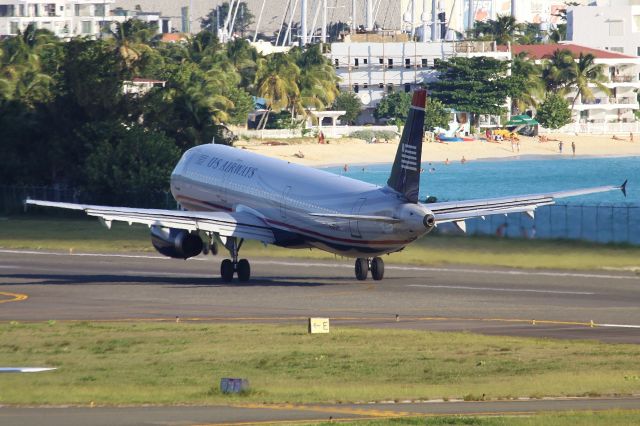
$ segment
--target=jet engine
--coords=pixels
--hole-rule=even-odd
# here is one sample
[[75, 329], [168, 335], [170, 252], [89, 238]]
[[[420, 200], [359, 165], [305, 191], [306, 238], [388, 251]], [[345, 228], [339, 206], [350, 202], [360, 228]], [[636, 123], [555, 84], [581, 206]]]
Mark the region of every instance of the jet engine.
[[170, 228], [166, 228], [157, 226], [151, 226], [151, 240], [154, 247], [158, 252], [166, 256], [173, 258], [185, 259], [196, 256], [202, 252], [203, 248], [203, 242], [201, 238], [197, 233], [193, 233], [186, 230]]

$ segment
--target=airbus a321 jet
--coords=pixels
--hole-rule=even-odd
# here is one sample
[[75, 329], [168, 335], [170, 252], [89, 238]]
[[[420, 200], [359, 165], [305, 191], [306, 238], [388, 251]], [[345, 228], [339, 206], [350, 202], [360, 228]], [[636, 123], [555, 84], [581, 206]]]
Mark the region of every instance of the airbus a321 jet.
[[209, 144], [197, 146], [185, 152], [172, 173], [170, 184], [173, 195], [184, 211], [130, 208], [29, 200], [26, 204], [80, 210], [97, 217], [109, 228], [112, 221], [147, 224], [150, 228], [152, 245], [162, 254], [174, 258], [186, 259], [210, 250], [217, 252], [217, 241], [221, 241], [231, 256], [221, 262], [220, 273], [223, 281], [230, 282], [236, 273], [239, 281], [249, 281], [250, 265], [248, 260], [238, 258], [244, 240], [253, 240], [288, 248], [316, 248], [355, 259], [355, 275], [358, 280], [365, 280], [370, 272], [375, 281], [384, 277], [384, 262], [380, 256], [399, 251], [440, 224], [451, 221], [464, 231], [466, 219], [496, 214], [525, 213], [531, 216], [537, 207], [553, 204], [554, 199], [621, 189], [625, 193], [626, 182], [619, 186], [604, 186], [541, 194], [463, 201], [422, 204], [418, 200], [426, 90], [416, 90], [413, 95], [412, 104], [388, 181], [384, 187], [222, 145]]

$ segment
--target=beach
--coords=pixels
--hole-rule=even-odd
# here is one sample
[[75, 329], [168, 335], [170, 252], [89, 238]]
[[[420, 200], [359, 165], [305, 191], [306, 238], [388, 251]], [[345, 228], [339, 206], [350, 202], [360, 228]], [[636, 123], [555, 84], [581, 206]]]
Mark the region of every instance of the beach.
[[[640, 156], [640, 135], [634, 135], [634, 142], [627, 136], [616, 135], [617, 139], [612, 139], [612, 135], [580, 135], [555, 134], [546, 136], [551, 140], [539, 143], [539, 138], [520, 136], [520, 150], [512, 146], [510, 141], [492, 142], [481, 141], [441, 143], [437, 142], [424, 142], [422, 153], [422, 163], [451, 161], [458, 162], [464, 157], [468, 161], [487, 159], [517, 159], [523, 157], [544, 157], [555, 158], [572, 156], [572, 141], [576, 146], [575, 156], [586, 157], [621, 157]], [[268, 139], [260, 140], [241, 141], [235, 146], [264, 155], [300, 164], [318, 167], [340, 165], [376, 164], [393, 162], [397, 148], [398, 140], [382, 143], [371, 144], [359, 139], [341, 138], [329, 140], [329, 144], [318, 144], [315, 138], [286, 145], [279, 145], [287, 140], [272, 141]], [[563, 145], [561, 154], [559, 151], [559, 140]]]

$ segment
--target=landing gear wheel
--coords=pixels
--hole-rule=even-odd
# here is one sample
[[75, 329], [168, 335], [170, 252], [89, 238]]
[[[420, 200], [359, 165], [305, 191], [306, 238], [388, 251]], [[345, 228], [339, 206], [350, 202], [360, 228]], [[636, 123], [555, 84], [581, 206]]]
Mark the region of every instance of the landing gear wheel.
[[246, 259], [242, 259], [238, 261], [237, 268], [238, 280], [241, 282], [245, 282], [249, 281], [250, 277], [250, 264], [248, 260]]
[[220, 273], [221, 275], [222, 281], [226, 282], [230, 282], [233, 280], [234, 272], [234, 267], [233, 262], [229, 259], [224, 259], [221, 263]]
[[384, 276], [384, 260], [379, 257], [374, 257], [371, 262], [371, 268], [372, 278], [375, 280], [382, 280]]
[[368, 271], [369, 269], [368, 264], [368, 260], [364, 258], [357, 258], [355, 262], [355, 274], [357, 279], [362, 281], [367, 279]]

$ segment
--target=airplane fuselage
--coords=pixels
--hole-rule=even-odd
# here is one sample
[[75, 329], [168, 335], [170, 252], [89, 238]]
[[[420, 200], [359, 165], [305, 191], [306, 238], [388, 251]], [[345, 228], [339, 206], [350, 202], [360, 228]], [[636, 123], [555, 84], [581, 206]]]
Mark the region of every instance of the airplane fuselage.
[[[195, 147], [186, 152], [173, 171], [171, 178], [171, 190], [175, 199], [187, 210], [210, 211], [247, 211], [260, 218], [273, 229], [277, 245], [293, 248], [315, 247], [334, 253], [351, 257], [372, 256], [398, 251], [428, 231], [422, 223], [423, 217], [430, 212], [425, 206], [406, 202], [402, 195], [387, 187], [381, 187], [346, 177], [222, 145], [209, 144]], [[312, 216], [311, 213], [383, 216], [402, 219], [396, 223], [386, 223]]]

